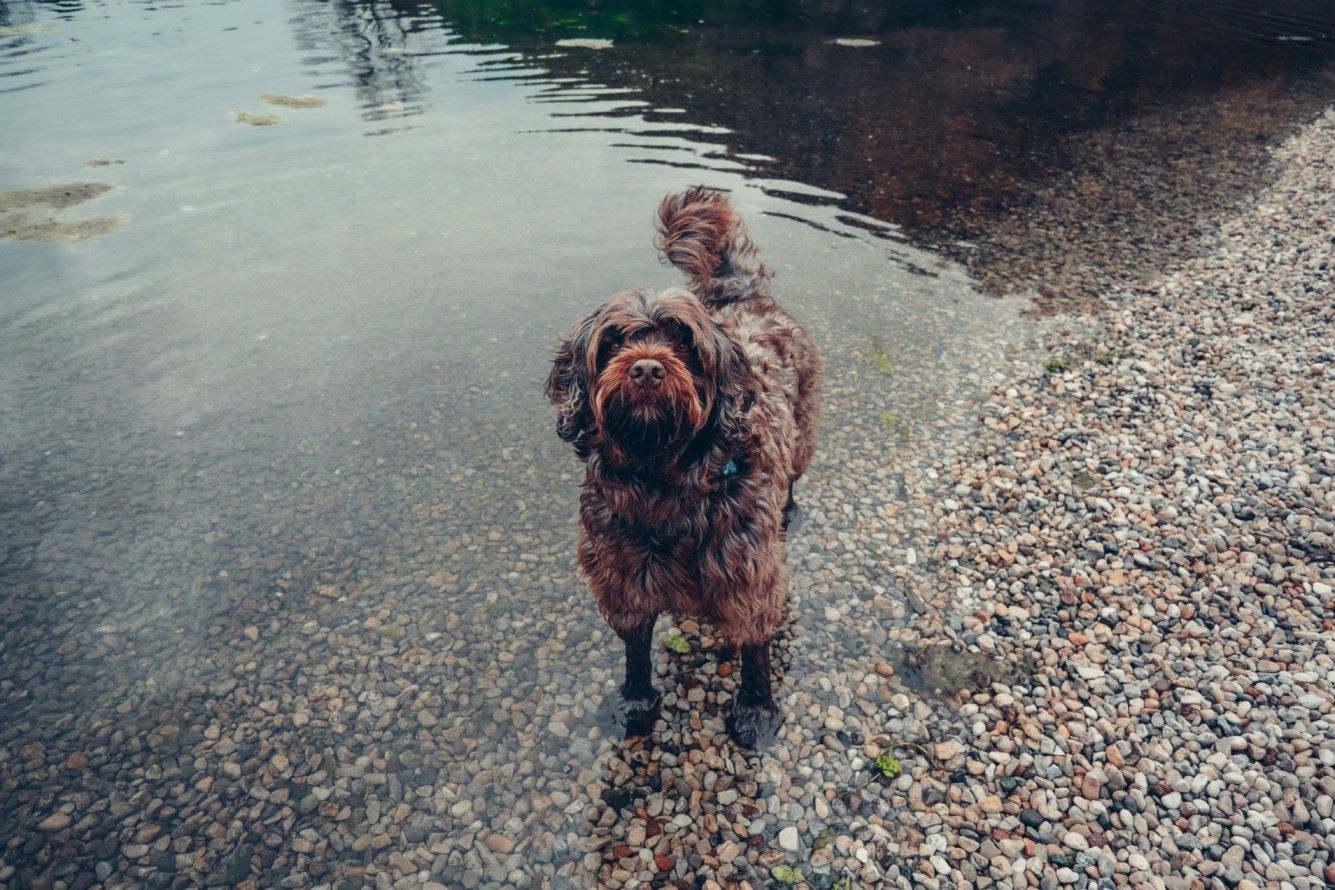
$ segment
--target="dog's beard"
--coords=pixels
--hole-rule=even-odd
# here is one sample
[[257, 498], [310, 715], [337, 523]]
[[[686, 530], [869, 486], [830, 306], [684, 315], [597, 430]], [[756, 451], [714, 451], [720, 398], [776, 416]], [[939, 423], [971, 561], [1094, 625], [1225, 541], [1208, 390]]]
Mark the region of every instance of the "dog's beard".
[[606, 401], [604, 429], [611, 438], [628, 451], [642, 457], [672, 450], [684, 439], [694, 432], [686, 412], [680, 411], [671, 399], [662, 396], [655, 398], [627, 398], [621, 391], [611, 395]]
[[640, 392], [628, 384], [611, 382], [597, 394], [595, 412], [606, 435], [621, 448], [641, 458], [674, 451], [698, 432], [703, 425], [705, 407], [692, 379], [687, 376], [678, 377], [670, 373], [662, 386], [653, 392]]

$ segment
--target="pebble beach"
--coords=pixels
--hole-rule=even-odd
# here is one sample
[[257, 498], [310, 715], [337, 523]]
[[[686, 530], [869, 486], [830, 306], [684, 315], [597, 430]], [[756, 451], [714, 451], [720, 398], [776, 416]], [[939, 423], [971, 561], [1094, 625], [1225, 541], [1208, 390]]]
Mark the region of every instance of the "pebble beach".
[[939, 614], [961, 616], [962, 627], [905, 633], [917, 642], [947, 639], [998, 659], [1031, 663], [1028, 675], [974, 689], [929, 717], [917, 741], [936, 745], [903, 786], [908, 806], [884, 842], [894, 861], [884, 879], [905, 886], [1325, 887], [1335, 882], [1335, 701], [1335, 637], [1334, 384], [1330, 378], [1335, 202], [1335, 114], [1328, 112], [1275, 152], [1278, 179], [1223, 225], [1201, 256], [1108, 303], [1097, 328], [1082, 337], [1052, 333], [1043, 340], [1048, 366], [998, 387], [983, 409], [981, 436], [937, 468], [948, 481], [930, 554]]

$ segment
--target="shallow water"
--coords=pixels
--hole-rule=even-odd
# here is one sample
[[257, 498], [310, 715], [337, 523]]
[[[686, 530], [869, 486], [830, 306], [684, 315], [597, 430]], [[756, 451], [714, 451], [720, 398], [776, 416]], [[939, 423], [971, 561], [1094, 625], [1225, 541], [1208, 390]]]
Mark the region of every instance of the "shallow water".
[[[616, 683], [618, 649], [570, 569], [578, 466], [555, 439], [539, 387], [554, 338], [606, 295], [636, 283], [675, 284], [650, 251], [650, 214], [661, 194], [698, 181], [731, 190], [779, 277], [784, 304], [814, 330], [830, 365], [829, 431], [804, 493], [807, 523], [793, 541], [794, 618], [780, 658], [791, 736], [773, 755], [709, 765], [751, 794], [741, 805], [765, 813], [767, 788], [828, 725], [831, 707], [853, 712], [869, 666], [884, 655], [888, 627], [913, 615], [889, 574], [912, 543], [888, 533], [883, 518], [916, 454], [958, 431], [1027, 332], [1014, 303], [980, 296], [959, 267], [907, 243], [921, 217], [893, 196], [918, 183], [912, 207], [994, 196], [1037, 128], [1082, 126], [1189, 72], [1154, 69], [1152, 51], [1071, 111], [1048, 107], [1073, 90], [1045, 61], [1044, 5], [902, 19], [861, 6], [829, 19], [782, 5], [745, 15], [727, 6], [604, 13], [574, 6], [245, 1], [207, 4], [0, 3], [0, 191], [107, 182], [110, 192], [48, 212], [87, 236], [70, 243], [0, 239], [0, 602], [1, 880], [24, 886], [87, 875], [109, 886], [332, 880], [365, 869], [474, 885], [522, 885], [555, 875], [583, 887], [611, 861], [592, 802], [631, 813], [664, 788], [661, 757], [719, 748], [728, 690], [705, 630], [684, 626], [690, 654], [658, 653], [671, 751], [655, 750], [649, 780], [598, 724], [597, 706]], [[1241, 77], [1296, 73], [1329, 39], [1302, 4], [1287, 4], [1240, 69], [1218, 58], [1201, 70]], [[941, 109], [947, 89], [890, 124], [877, 77], [914, 91], [896, 72], [995, 68], [1023, 54], [1022, 72], [960, 87], [988, 117]], [[1182, 40], [1167, 14], [1141, 22], [1137, 43]], [[1208, 32], [1190, 46], [1235, 54], [1240, 44]], [[683, 852], [660, 878], [684, 879], [699, 863]], [[72, 812], [71, 829], [38, 827], [61, 807]], [[988, 162], [956, 163], [957, 137]], [[921, 150], [887, 149], [886, 126]], [[830, 44], [838, 35], [881, 41], [873, 47]], [[611, 49], [557, 43], [611, 39]], [[1085, 57], [1079, 38], [1060, 51]]]

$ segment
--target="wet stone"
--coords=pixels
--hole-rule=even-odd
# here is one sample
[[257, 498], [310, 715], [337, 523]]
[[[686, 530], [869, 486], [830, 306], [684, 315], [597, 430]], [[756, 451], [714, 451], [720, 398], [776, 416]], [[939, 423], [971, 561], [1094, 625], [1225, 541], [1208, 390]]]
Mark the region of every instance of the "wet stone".
[[61, 831], [71, 825], [73, 820], [69, 813], [61, 811], [53, 814], [40, 822], [38, 827], [44, 831], [51, 832]]

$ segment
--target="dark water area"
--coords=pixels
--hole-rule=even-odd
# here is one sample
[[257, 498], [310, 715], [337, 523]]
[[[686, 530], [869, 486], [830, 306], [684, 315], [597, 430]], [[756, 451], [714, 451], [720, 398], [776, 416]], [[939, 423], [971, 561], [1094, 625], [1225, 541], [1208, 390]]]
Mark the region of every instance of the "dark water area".
[[[931, 517], [905, 516], [905, 490], [933, 488], [935, 446], [968, 434], [979, 398], [1015, 367], [1035, 367], [1020, 300], [988, 297], [959, 262], [925, 247], [967, 214], [1009, 204], [1073, 163], [1071, 136], [1103, 132], [1153, 106], [1202, 108], [1230, 136], [1274, 140], [1324, 88], [1333, 14], [1328, 3], [1078, 3], [848, 6], [355, 3], [351, 2], [10, 2], [0, 5], [0, 878], [4, 886], [586, 886], [764, 879], [757, 855], [789, 824], [808, 836], [890, 806], [880, 799], [821, 816], [813, 796], [861, 782], [870, 730], [912, 734], [929, 704], [880, 679], [892, 632], [914, 621], [908, 597]], [[813, 331], [828, 365], [827, 430], [801, 497], [807, 521], [791, 542], [793, 615], [776, 658], [787, 721], [775, 750], [755, 759], [728, 748], [722, 724], [735, 683], [708, 628], [680, 624], [690, 654], [656, 652], [666, 708], [659, 741], [629, 748], [599, 725], [598, 708], [617, 683], [619, 649], [571, 568], [579, 466], [557, 440], [539, 390], [556, 337], [604, 298], [631, 285], [678, 283], [650, 250], [650, 214], [663, 194], [697, 182], [727, 190], [749, 219], [786, 307]], [[1263, 118], [1197, 102], [1225, 92], [1276, 112]], [[626, 825], [649, 817], [657, 833], [627, 860]], [[745, 851], [732, 863], [706, 859], [723, 839]], [[1113, 192], [1121, 167], [1096, 182]]]
[[[1324, 67], [1335, 50], [1335, 7], [1321, 0], [1225, 3], [1172, 0], [1112, 3], [1066, 2], [660, 4], [506, 3], [367, 4], [348, 25], [393, 41], [431, 30], [432, 12], [470, 40], [503, 44], [530, 56], [573, 87], [592, 81], [629, 91], [650, 120], [727, 128], [725, 156], [740, 156], [757, 174], [801, 181], [837, 192], [850, 208], [925, 234], [1005, 206], [1046, 175], [1079, 163], [1065, 137], [1150, 107], [1204, 101], [1232, 90], [1263, 90], [1278, 99], [1307, 91], [1317, 109], [1331, 93]], [[371, 61], [359, 73], [368, 92], [426, 103], [410, 58], [386, 70]], [[575, 108], [561, 117], [569, 127], [595, 127], [634, 139], [634, 130], [615, 126], [625, 109], [602, 113]], [[631, 160], [690, 169], [698, 163], [643, 146]], [[552, 54], [555, 41], [610, 40], [606, 48]], [[1272, 138], [1271, 120], [1261, 120], [1247, 135], [1258, 140]], [[580, 105], [578, 97], [550, 99]]]

